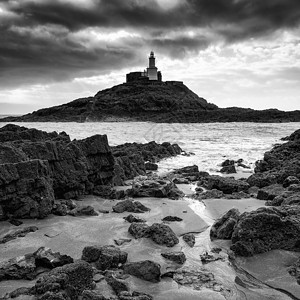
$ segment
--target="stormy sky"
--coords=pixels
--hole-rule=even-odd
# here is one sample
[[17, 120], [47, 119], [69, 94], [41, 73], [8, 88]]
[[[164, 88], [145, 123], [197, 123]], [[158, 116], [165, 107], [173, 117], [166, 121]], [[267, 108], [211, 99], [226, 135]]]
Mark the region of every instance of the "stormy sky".
[[41, 0], [0, 0], [0, 114], [22, 114], [41, 108], [65, 103], [77, 98], [93, 95], [100, 90], [124, 82], [126, 73], [147, 68], [149, 51], [154, 50], [157, 60], [157, 66], [162, 72], [164, 80], [182, 80], [194, 92], [221, 107], [239, 106], [258, 109], [273, 108], [284, 110], [300, 109], [300, 0], [294, 0]]

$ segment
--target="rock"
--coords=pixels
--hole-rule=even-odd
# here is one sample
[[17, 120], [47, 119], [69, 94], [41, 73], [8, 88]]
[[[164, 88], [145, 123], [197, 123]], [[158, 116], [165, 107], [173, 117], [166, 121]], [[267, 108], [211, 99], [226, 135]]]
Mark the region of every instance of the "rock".
[[219, 190], [225, 193], [226, 194], [231, 194], [235, 192], [240, 192], [242, 191], [247, 192], [249, 188], [250, 187], [248, 183], [242, 180], [236, 180], [232, 178], [227, 177], [223, 177], [216, 175], [209, 175], [211, 176], [204, 177], [199, 181], [199, 185], [201, 185], [210, 190], [215, 189]]
[[129, 215], [125, 217], [124, 216], [124, 220], [125, 220], [130, 223], [144, 223], [147, 221], [145, 220], [140, 218], [131, 214]]
[[236, 170], [235, 166], [233, 165], [228, 165], [230, 166], [225, 166], [221, 168], [220, 172], [222, 173], [229, 174], [237, 173]]
[[297, 130], [289, 136], [282, 138], [281, 139], [281, 140], [286, 141], [295, 141], [300, 139], [300, 129]]
[[226, 159], [225, 161], [221, 163], [221, 166], [224, 167], [230, 166], [234, 166], [235, 162], [236, 161], [232, 160]]
[[292, 184], [288, 187], [288, 191], [296, 192], [300, 192], [300, 184]]
[[133, 197], [146, 197], [167, 198], [176, 199], [180, 198], [184, 196], [183, 192], [179, 190], [173, 182], [165, 181], [158, 181], [148, 180], [146, 181], [145, 181], [140, 184], [133, 184], [132, 189], [130, 189], [126, 191], [128, 196]]
[[124, 272], [128, 274], [132, 275], [144, 280], [152, 282], [159, 282], [160, 280], [160, 274], [161, 276], [160, 268], [161, 268], [159, 264], [149, 260], [145, 260], [145, 261], [126, 263], [124, 266]]
[[293, 184], [300, 184], [300, 180], [297, 177], [293, 176], [288, 176], [283, 182], [283, 186], [284, 188], [288, 187]]
[[10, 241], [19, 237], [23, 237], [27, 235], [28, 233], [37, 231], [38, 229], [38, 227], [34, 226], [29, 226], [15, 231], [15, 232], [7, 234], [3, 237], [0, 240], [0, 244], [2, 244]]
[[75, 208], [68, 212], [69, 215], [76, 216], [98, 216], [98, 214], [92, 206], [81, 206], [83, 207], [79, 207]]
[[22, 225], [24, 223], [22, 221], [15, 219], [11, 219], [10, 218], [9, 223], [13, 225], [18, 226]]
[[179, 243], [179, 241], [177, 237], [170, 227], [164, 224], [154, 223], [150, 228], [151, 235], [151, 239], [156, 243], [160, 245], [164, 245], [168, 247], [172, 247], [177, 244]]
[[276, 176], [274, 174], [264, 173], [256, 173], [247, 178], [247, 182], [251, 187], [253, 186], [261, 188], [274, 184], [278, 183], [277, 182]]
[[275, 249], [280, 249], [294, 251], [300, 251], [300, 244], [298, 239], [300, 232], [300, 224], [299, 220], [300, 206], [291, 205], [293, 206], [275, 207], [263, 207], [251, 212], [247, 213], [246, 212], [241, 215], [234, 229], [232, 236], [232, 244], [231, 248], [235, 253], [236, 255], [245, 256], [251, 256], [255, 254], [269, 251]]
[[225, 198], [225, 194], [221, 191], [216, 189], [212, 189], [199, 194], [197, 194], [193, 197], [199, 200], [212, 199], [216, 199]]
[[147, 211], [150, 211], [150, 209], [145, 206], [140, 202], [139, 201], [135, 201], [128, 199], [126, 200], [122, 200], [112, 207], [113, 211], [117, 213], [122, 213], [126, 211], [129, 212], [139, 213], [143, 213]]
[[97, 246], [87, 246], [83, 249], [82, 256], [82, 260], [86, 261], [90, 263], [95, 263], [96, 268], [103, 271], [110, 268], [116, 268], [120, 265], [118, 264], [123, 264], [126, 262], [127, 258], [127, 253], [121, 250], [113, 245], [99, 246], [95, 245]]
[[184, 264], [185, 260], [186, 262], [186, 257], [184, 253], [182, 251], [179, 251], [175, 252], [165, 252], [160, 254], [165, 258], [169, 260], [171, 260], [179, 264]]
[[126, 239], [122, 238], [120, 239], [114, 239], [114, 243], [115, 242], [117, 246], [120, 246], [124, 244], [125, 243], [131, 242], [131, 239]]
[[54, 215], [63, 216], [67, 215], [68, 213], [68, 209], [67, 205], [63, 204], [62, 203], [58, 201], [54, 201], [53, 207], [52, 208], [52, 212]]
[[156, 171], [158, 169], [158, 165], [154, 163], [148, 162], [146, 162], [145, 165], [145, 169], [148, 170]]
[[109, 210], [100, 209], [97, 211], [104, 214], [108, 214], [109, 212]]
[[212, 226], [210, 232], [210, 238], [213, 239], [231, 239], [234, 229], [234, 228], [238, 221], [240, 216], [240, 212], [237, 209], [233, 208], [227, 212], [219, 219], [215, 221], [215, 222]]
[[[91, 265], [86, 262], [82, 261], [76, 261], [76, 262], [59, 267], [55, 268], [45, 275], [37, 280], [35, 284], [35, 293], [38, 299], [78, 299], [78, 296], [80, 296], [84, 290], [93, 288], [93, 270]], [[62, 295], [66, 295], [70, 298], [58, 298]]]
[[288, 269], [289, 274], [292, 276], [296, 277], [297, 283], [300, 284], [300, 259], [298, 258], [296, 262], [291, 266]]
[[264, 200], [272, 200], [277, 196], [281, 194], [286, 190], [282, 185], [278, 184], [274, 184], [260, 189], [257, 194], [257, 199]]
[[39, 266], [52, 269], [58, 267], [68, 264], [72, 263], [74, 262], [73, 258], [67, 255], [62, 255], [58, 252], [54, 252], [49, 248], [42, 247], [37, 250], [37, 251], [33, 253], [35, 260], [36, 267], [40, 267]]
[[200, 255], [201, 262], [204, 264], [205, 264], [219, 260], [225, 261], [223, 260], [225, 260], [225, 256], [224, 258], [223, 256], [214, 254], [213, 250], [212, 253], [208, 253], [206, 250], [204, 253]]
[[128, 231], [135, 239], [137, 239], [145, 237], [151, 237], [151, 231], [149, 226], [143, 223], [132, 223], [129, 228]]
[[105, 277], [106, 281], [112, 288], [117, 295], [124, 291], [129, 291], [129, 289], [125, 281], [123, 280], [118, 279], [113, 275], [111, 274]]
[[194, 247], [195, 243], [195, 235], [192, 233], [187, 233], [183, 235], [183, 239], [190, 247]]
[[282, 193], [277, 196], [272, 200], [267, 201], [266, 204], [268, 206], [275, 206], [294, 205], [299, 205], [300, 203], [300, 192], [288, 191]]
[[172, 182], [175, 184], [189, 184], [190, 181], [188, 180], [190, 179], [177, 177], [175, 178], [174, 178]]
[[167, 216], [163, 218], [162, 221], [171, 222], [179, 222], [184, 220], [176, 216]]
[[35, 271], [36, 267], [35, 263], [35, 259], [33, 255], [31, 254], [26, 254], [28, 255], [21, 256], [4, 261], [0, 263], [0, 281], [5, 280], [11, 280], [28, 279], [30, 280], [36, 277]]
[[173, 172], [177, 174], [190, 173], [195, 173], [199, 172], [199, 169], [197, 165], [192, 165], [194, 166], [188, 166], [178, 169], [174, 170]]
[[131, 292], [121, 292], [119, 295], [119, 300], [152, 300], [153, 298], [153, 297], [147, 294], [134, 291], [135, 292], [129, 293]]

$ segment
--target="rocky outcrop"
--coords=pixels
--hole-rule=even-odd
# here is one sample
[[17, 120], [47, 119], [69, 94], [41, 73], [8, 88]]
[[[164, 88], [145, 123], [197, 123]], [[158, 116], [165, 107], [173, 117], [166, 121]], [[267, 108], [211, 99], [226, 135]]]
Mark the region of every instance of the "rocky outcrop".
[[186, 257], [184, 253], [181, 251], [174, 252], [176, 251], [172, 252], [167, 252], [161, 253], [162, 256], [167, 259], [177, 263], [180, 264], [184, 264], [185, 260], [186, 262]]
[[129, 212], [139, 213], [143, 213], [151, 210], [145, 206], [140, 202], [138, 201], [134, 201], [130, 199], [125, 199], [127, 200], [122, 200], [112, 207], [113, 211], [117, 213], [122, 213], [126, 211]]
[[183, 221], [183, 219], [176, 216], [167, 216], [163, 218], [162, 221], [167, 222], [178, 222]]
[[127, 263], [124, 266], [124, 272], [128, 274], [132, 275], [144, 280], [152, 282], [156, 282], [160, 281], [160, 274], [161, 276], [160, 268], [161, 268], [159, 264], [149, 260], [145, 260], [147, 261], [143, 261]]
[[215, 189], [221, 191], [226, 194], [231, 194], [235, 192], [247, 192], [250, 186], [248, 183], [242, 180], [237, 180], [233, 178], [227, 177], [223, 177], [216, 175], [211, 175], [203, 177], [202, 177], [198, 183], [198, 185], [202, 186], [210, 190]]
[[238, 221], [240, 216], [240, 212], [236, 209], [232, 208], [213, 224], [210, 231], [210, 235], [211, 239], [231, 239], [235, 226], [236, 225]]
[[177, 122], [175, 123], [234, 122], [300, 122], [300, 111], [285, 112], [273, 109], [258, 111], [251, 109], [232, 107], [223, 109], [216, 106], [199, 97], [185, 86], [182, 82], [173, 82], [158, 82], [155, 84], [144, 82], [136, 82], [120, 84], [111, 88], [100, 91], [93, 97], [81, 98], [65, 104], [39, 110], [29, 114], [19, 117], [9, 117], [1, 120], [5, 122], [52, 122], [61, 121], [69, 122], [126, 121]]
[[264, 200], [273, 200], [275, 197], [280, 195], [286, 191], [286, 190], [282, 185], [278, 184], [272, 184], [274, 185], [267, 186], [262, 188], [258, 190], [257, 197], [257, 199]]
[[250, 256], [254, 254], [266, 252], [275, 249], [279, 249], [295, 251], [300, 251], [300, 244], [299, 240], [300, 228], [300, 222], [299, 218], [300, 210], [300, 206], [286, 206], [278, 208], [270, 207], [263, 207], [251, 212], [246, 212], [242, 214], [234, 228], [232, 236], [232, 244], [231, 248], [237, 255], [246, 256]]
[[147, 220], [138, 217], [131, 214], [129, 215], [125, 217], [124, 216], [124, 220], [130, 223], [145, 223], [146, 221]]
[[86, 261], [90, 263], [94, 263], [95, 267], [100, 270], [104, 271], [104, 270], [112, 268], [116, 268], [120, 265], [124, 264], [127, 260], [127, 253], [121, 250], [113, 245], [100, 246], [96, 245], [97, 246], [87, 246], [83, 249], [82, 256], [82, 260]]
[[94, 188], [98, 185], [111, 184], [113, 176], [114, 158], [110, 149], [106, 136], [96, 135], [83, 140], [73, 141], [64, 133], [48, 133], [15, 125], [6, 125], [0, 129], [0, 137], [3, 141], [0, 145], [0, 205], [4, 215], [19, 218], [44, 218], [51, 212], [54, 202], [54, 198], [63, 198], [67, 199], [76, 197], [82, 194], [92, 193]]
[[183, 235], [183, 239], [190, 247], [194, 247], [195, 243], [195, 235], [192, 233], [187, 233]]
[[164, 224], [155, 223], [150, 226], [147, 225], [143, 223], [132, 223], [127, 231], [136, 238], [141, 238], [143, 237], [150, 238], [156, 243], [160, 245], [165, 245], [168, 247], [172, 247], [177, 244], [179, 243], [179, 241], [177, 237], [170, 227]]

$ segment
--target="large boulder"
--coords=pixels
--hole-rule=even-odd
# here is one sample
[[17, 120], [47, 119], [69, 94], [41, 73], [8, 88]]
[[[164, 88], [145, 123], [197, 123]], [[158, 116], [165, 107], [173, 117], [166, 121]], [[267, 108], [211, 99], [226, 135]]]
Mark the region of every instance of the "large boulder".
[[195, 240], [195, 235], [192, 233], [187, 233], [183, 235], [183, 239], [190, 247], [194, 247], [196, 241]]
[[234, 228], [232, 236], [232, 244], [231, 248], [237, 255], [246, 256], [250, 256], [254, 254], [266, 252], [275, 249], [279, 249], [295, 251], [300, 251], [300, 244], [299, 240], [300, 228], [300, 221], [299, 217], [300, 213], [300, 206], [294, 206], [274, 207], [263, 207], [251, 212], [246, 212], [242, 214]]
[[247, 192], [250, 186], [248, 183], [242, 180], [237, 180], [233, 178], [227, 177], [223, 177], [216, 175], [209, 175], [211, 176], [201, 177], [203, 178], [199, 181], [198, 185], [203, 186], [209, 190], [216, 189], [225, 193], [226, 194], [231, 194], [235, 192], [240, 192], [242, 191]]
[[90, 263], [94, 263], [97, 269], [104, 271], [104, 270], [112, 268], [117, 268], [120, 264], [124, 264], [127, 260], [127, 253], [121, 250], [113, 245], [109, 245], [101, 246], [96, 245], [94, 246], [87, 246], [83, 249], [82, 256], [82, 260], [86, 261]]
[[272, 200], [277, 196], [278, 196], [285, 192], [286, 190], [282, 185], [278, 184], [274, 184], [262, 188], [258, 190], [257, 197], [257, 199], [264, 200]]
[[156, 282], [160, 281], [160, 274], [161, 276], [160, 268], [161, 268], [159, 264], [149, 260], [145, 260], [147, 261], [143, 261], [127, 263], [124, 266], [124, 272], [128, 274], [132, 275], [144, 280], [152, 282]]
[[138, 201], [134, 201], [130, 199], [125, 199], [127, 200], [122, 200], [112, 207], [113, 211], [117, 213], [122, 213], [126, 211], [129, 212], [139, 213], [143, 213], [151, 210], [145, 206], [140, 202]]
[[213, 224], [210, 231], [210, 235], [211, 239], [231, 239], [234, 229], [234, 228], [238, 221], [240, 216], [240, 212], [237, 209], [233, 208], [227, 212]]
[[145, 237], [151, 237], [151, 232], [150, 227], [146, 224], [140, 222], [138, 223], [132, 223], [129, 228], [128, 231], [135, 239], [137, 239]]
[[172, 252], [165, 252], [161, 253], [162, 256], [167, 259], [175, 262], [179, 264], [184, 264], [185, 260], [186, 262], [186, 257], [184, 253], [181, 251], [174, 251]]

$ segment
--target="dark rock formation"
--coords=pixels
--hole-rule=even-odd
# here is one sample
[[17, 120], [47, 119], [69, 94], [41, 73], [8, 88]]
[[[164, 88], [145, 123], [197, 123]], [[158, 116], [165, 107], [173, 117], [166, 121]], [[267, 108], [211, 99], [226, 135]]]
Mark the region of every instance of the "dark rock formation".
[[139, 213], [143, 213], [147, 211], [150, 211], [150, 209], [145, 206], [140, 202], [139, 201], [135, 201], [128, 199], [126, 200], [122, 200], [112, 207], [113, 211], [117, 213], [122, 213], [126, 211], [129, 212]]
[[293, 184], [299, 184], [300, 182], [299, 178], [298, 178], [294, 176], [288, 176], [283, 182], [283, 186], [284, 188], [288, 187]]
[[150, 180], [146, 180], [141, 183], [134, 183], [132, 187], [133, 188], [126, 191], [127, 195], [131, 196], [132, 197], [148, 197], [165, 198], [178, 199], [184, 196], [184, 193], [178, 189], [174, 183], [169, 181], [162, 180], [156, 181]]
[[117, 295], [118, 295], [122, 292], [126, 291], [130, 291], [129, 290], [128, 286], [125, 281], [115, 277], [114, 274], [109, 274], [105, 276], [106, 281], [112, 288]]
[[164, 224], [162, 224], [154, 223], [153, 225], [149, 226], [143, 223], [132, 223], [127, 231], [136, 238], [141, 238], [143, 237], [150, 238], [156, 243], [160, 245], [165, 245], [168, 247], [173, 247], [174, 245], [179, 243], [179, 241], [177, 237], [170, 227]]
[[125, 243], [131, 242], [131, 239], [121, 238], [119, 239], [114, 239], [115, 244], [118, 246], [120, 246], [124, 244]]
[[167, 259], [175, 262], [179, 264], [184, 264], [185, 260], [186, 262], [186, 257], [184, 253], [182, 251], [178, 251], [176, 252], [167, 252], [161, 253], [162, 256]]
[[82, 261], [76, 261], [76, 262], [60, 267], [54, 269], [42, 277], [38, 279], [34, 287], [34, 292], [38, 299], [67, 299], [65, 300], [77, 299], [81, 295], [84, 290], [88, 290], [93, 288], [93, 270], [91, 265], [86, 262]]
[[247, 192], [249, 188], [250, 187], [248, 183], [242, 180], [236, 180], [233, 178], [226, 177], [222, 177], [217, 175], [210, 175], [205, 177], [204, 177], [199, 181], [198, 185], [203, 186], [208, 189], [210, 190], [215, 189], [219, 190], [225, 193], [226, 194], [231, 194], [235, 192], [240, 192], [242, 191]]
[[228, 165], [230, 166], [225, 166], [221, 168], [220, 172], [222, 173], [229, 174], [237, 173], [236, 169], [234, 165]]
[[183, 239], [190, 247], [194, 247], [195, 243], [195, 235], [192, 233], [188, 233], [183, 235]]
[[143, 261], [127, 263], [124, 266], [124, 272], [128, 274], [132, 275], [144, 280], [152, 282], [156, 282], [160, 281], [160, 274], [161, 276], [160, 268], [161, 268], [159, 264], [149, 260], [145, 260], [147, 261]]
[[210, 231], [210, 235], [211, 239], [231, 239], [235, 226], [236, 225], [238, 220], [239, 220], [240, 214], [238, 210], [234, 208], [232, 208], [213, 224]]
[[182, 174], [186, 175], [187, 174], [191, 174], [191, 173], [193, 174], [199, 172], [199, 169], [197, 165], [191, 165], [193, 166], [188, 166], [174, 170], [173, 173], [178, 174]]
[[258, 111], [251, 109], [232, 107], [223, 109], [209, 103], [204, 99], [199, 97], [180, 82], [161, 82], [154, 84], [139, 82], [131, 82], [118, 85], [111, 88], [100, 91], [93, 97], [81, 98], [66, 104], [39, 110], [21, 117], [9, 117], [1, 120], [5, 122], [49, 122], [64, 121], [68, 122], [109, 121], [117, 121], [121, 120], [132, 121], [173, 122], [191, 123], [204, 122], [300, 122], [300, 111], [285, 112], [273, 109]]
[[163, 218], [162, 221], [171, 222], [178, 222], [183, 221], [183, 219], [176, 216], [167, 216]]
[[200, 255], [200, 259], [203, 264], [205, 264], [219, 260], [220, 260], [224, 261], [225, 259], [226, 258], [222, 256], [213, 252], [209, 253], [206, 250], [204, 253]]
[[257, 253], [261, 253], [269, 251], [273, 249], [279, 249], [296, 251], [300, 251], [300, 244], [299, 240], [300, 228], [299, 216], [300, 212], [300, 206], [286, 206], [278, 208], [270, 207], [264, 207], [248, 213], [246, 212], [241, 215], [234, 229], [232, 236], [232, 244], [231, 248], [237, 255], [246, 256], [250, 256]]
[[31, 226], [27, 227], [17, 230], [12, 233], [7, 234], [1, 238], [0, 239], [0, 244], [2, 244], [10, 241], [19, 237], [23, 237], [27, 235], [28, 233], [37, 231], [38, 229], [38, 227], [34, 226]]
[[274, 185], [267, 186], [262, 188], [258, 190], [257, 197], [257, 199], [264, 200], [272, 200], [277, 196], [278, 196], [287, 190], [281, 185], [277, 184], [272, 184]]
[[155, 171], [158, 169], [158, 165], [156, 163], [146, 162], [145, 164], [145, 168], [146, 170]]
[[127, 253], [121, 250], [113, 245], [99, 246], [95, 245], [97, 246], [88, 246], [83, 249], [82, 256], [82, 260], [86, 261], [90, 263], [95, 263], [96, 268], [103, 271], [104, 270], [111, 268], [116, 268], [120, 265], [118, 264], [123, 264], [126, 262], [127, 258]]
[[51, 212], [54, 202], [54, 198], [71, 198], [83, 194], [92, 193], [95, 186], [112, 183], [114, 163], [114, 158], [108, 144], [106, 136], [97, 135], [83, 140], [73, 141], [64, 133], [46, 133], [42, 131], [29, 129], [14, 125], [6, 125], [0, 129], [0, 135], [3, 142], [0, 145], [1, 150], [0, 161], [0, 205], [5, 215], [11, 215], [16, 218], [44, 218]]
[[92, 206], [83, 206], [75, 208], [68, 212], [69, 215], [76, 216], [98, 216], [98, 214]]
[[124, 217], [124, 221], [125, 220], [130, 223], [144, 223], [147, 221], [145, 220], [140, 218], [131, 214], [126, 217]]

